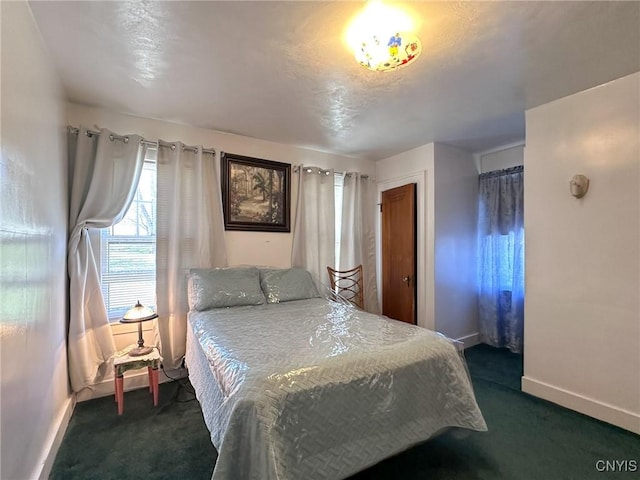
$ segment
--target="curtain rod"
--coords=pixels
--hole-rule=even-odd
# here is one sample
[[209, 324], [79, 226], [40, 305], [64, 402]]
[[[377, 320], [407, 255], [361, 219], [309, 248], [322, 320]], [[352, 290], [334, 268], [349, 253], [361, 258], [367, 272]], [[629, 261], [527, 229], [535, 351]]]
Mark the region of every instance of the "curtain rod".
[[519, 165], [505, 169], [486, 172], [480, 174], [479, 177], [483, 179], [486, 178], [498, 177], [505, 176], [518, 173], [522, 173], [524, 170], [524, 165]]
[[[294, 165], [293, 168], [294, 173], [296, 173], [301, 169], [299, 168], [304, 168], [306, 173], [312, 173], [314, 169], [318, 171], [316, 173], [328, 175], [331, 173], [331, 170], [325, 170], [318, 167], [305, 167], [302, 165]], [[352, 176], [353, 172], [342, 172], [334, 171], [334, 174], [343, 175], [348, 177]], [[367, 174], [360, 174], [361, 178], [367, 179], [371, 177]]]
[[[142, 138], [141, 144], [149, 146], [171, 148], [173, 151], [176, 147], [176, 144], [167, 142], [157, 141], [152, 141]], [[110, 136], [111, 140], [119, 140], [127, 143], [129, 137], [112, 134]], [[81, 129], [69, 125], [67, 128], [70, 133], [78, 135]], [[183, 149], [188, 151], [197, 152], [198, 148], [195, 146], [184, 145]], [[101, 132], [87, 129], [87, 136], [99, 136]], [[207, 149], [203, 148], [201, 152], [215, 155], [215, 149]]]

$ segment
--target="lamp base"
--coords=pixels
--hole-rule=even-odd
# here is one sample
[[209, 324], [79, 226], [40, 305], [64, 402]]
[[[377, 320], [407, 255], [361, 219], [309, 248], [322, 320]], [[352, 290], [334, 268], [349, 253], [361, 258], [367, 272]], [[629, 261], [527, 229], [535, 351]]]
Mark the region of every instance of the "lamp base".
[[136, 347], [129, 351], [128, 354], [130, 356], [143, 356], [148, 354], [152, 352], [154, 348], [150, 347]]

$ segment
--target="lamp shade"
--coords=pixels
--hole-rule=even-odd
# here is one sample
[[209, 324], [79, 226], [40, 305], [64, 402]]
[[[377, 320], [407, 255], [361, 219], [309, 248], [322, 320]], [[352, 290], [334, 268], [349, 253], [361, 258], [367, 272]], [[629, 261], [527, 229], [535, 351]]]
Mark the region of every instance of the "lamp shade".
[[131, 356], [141, 356], [146, 355], [152, 352], [152, 347], [145, 347], [142, 332], [141, 322], [142, 322], [158, 318], [158, 314], [149, 308], [144, 306], [138, 301], [134, 307], [128, 310], [120, 321], [122, 323], [138, 323], [138, 347], [132, 349], [127, 353]]
[[378, 71], [388, 71], [405, 66], [414, 61], [420, 54], [423, 48], [420, 41], [414, 32], [415, 28], [412, 18], [406, 13], [395, 7], [384, 4], [380, 1], [369, 1], [362, 12], [352, 21], [346, 32], [346, 41], [354, 53], [356, 60], [362, 65], [371, 70]]
[[138, 301], [135, 306], [128, 310], [120, 321], [123, 323], [134, 323], [146, 321], [154, 319], [158, 317], [157, 313], [150, 308], [144, 306]]
[[397, 32], [383, 36], [372, 35], [361, 40], [360, 49], [355, 52], [356, 60], [362, 65], [371, 70], [378, 71], [388, 71], [405, 66], [417, 58], [422, 50], [421, 44], [419, 40], [415, 35], [406, 32], [404, 33]]

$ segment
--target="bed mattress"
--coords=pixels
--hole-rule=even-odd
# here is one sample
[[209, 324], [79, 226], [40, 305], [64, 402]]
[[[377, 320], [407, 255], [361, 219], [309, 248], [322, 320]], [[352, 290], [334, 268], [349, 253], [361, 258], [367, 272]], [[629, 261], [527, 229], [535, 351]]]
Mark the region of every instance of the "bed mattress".
[[481, 431], [487, 428], [476, 402], [464, 361], [451, 341], [432, 331], [359, 311], [350, 306], [317, 298], [277, 304], [216, 309], [190, 313], [187, 343], [187, 365], [212, 441], [218, 452], [213, 480], [238, 479], [280, 480], [287, 479], [337, 479], [344, 478], [424, 440], [447, 427], [459, 427]]

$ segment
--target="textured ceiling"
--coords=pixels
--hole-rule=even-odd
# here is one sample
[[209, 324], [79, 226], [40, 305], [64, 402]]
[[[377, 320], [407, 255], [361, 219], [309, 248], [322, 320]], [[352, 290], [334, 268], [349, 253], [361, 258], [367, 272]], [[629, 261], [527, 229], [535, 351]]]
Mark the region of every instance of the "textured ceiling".
[[363, 2], [38, 2], [29, 2], [43, 37], [52, 54], [70, 101], [142, 116], [166, 120], [325, 151], [374, 159], [383, 158], [434, 141], [453, 144], [475, 152], [524, 138], [524, 110], [640, 70], [640, 2], [422, 2], [398, 3], [417, 18], [424, 53], [412, 66], [387, 73], [371, 72], [358, 65], [344, 47], [343, 34], [346, 24], [363, 6]]

